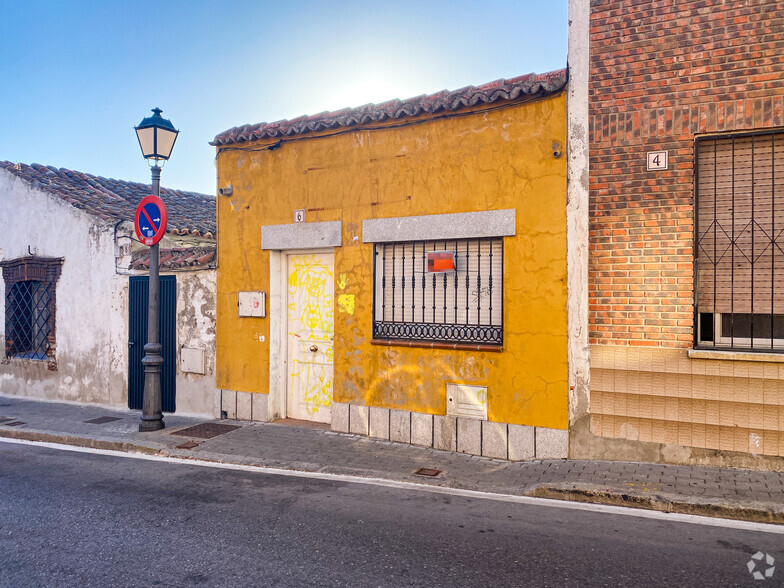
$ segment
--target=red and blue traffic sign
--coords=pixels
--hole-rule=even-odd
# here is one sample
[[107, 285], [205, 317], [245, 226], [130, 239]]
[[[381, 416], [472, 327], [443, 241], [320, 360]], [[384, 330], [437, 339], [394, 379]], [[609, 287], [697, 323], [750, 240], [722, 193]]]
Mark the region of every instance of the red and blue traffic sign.
[[161, 240], [166, 231], [168, 218], [166, 206], [160, 198], [154, 195], [149, 195], [142, 199], [136, 209], [135, 222], [135, 228], [137, 235], [142, 243], [149, 246], [155, 245]]

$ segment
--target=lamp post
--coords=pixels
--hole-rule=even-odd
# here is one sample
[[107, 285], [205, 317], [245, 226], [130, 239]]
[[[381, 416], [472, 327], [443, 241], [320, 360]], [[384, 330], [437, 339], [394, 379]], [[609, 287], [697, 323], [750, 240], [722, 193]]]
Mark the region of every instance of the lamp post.
[[[158, 242], [150, 247], [148, 310], [148, 331], [147, 342], [144, 347], [145, 355], [142, 361], [144, 372], [143, 408], [139, 430], [143, 432], [159, 430], [165, 427], [162, 412], [161, 375], [163, 360], [161, 353], [162, 349], [159, 339], [159, 246]], [[156, 196], [160, 197], [160, 178], [162, 166], [169, 158], [179, 131], [176, 130], [170, 121], [161, 117], [161, 109], [153, 108], [153, 116], [144, 118], [135, 129], [143, 155], [151, 167], [152, 183], [152, 193]]]

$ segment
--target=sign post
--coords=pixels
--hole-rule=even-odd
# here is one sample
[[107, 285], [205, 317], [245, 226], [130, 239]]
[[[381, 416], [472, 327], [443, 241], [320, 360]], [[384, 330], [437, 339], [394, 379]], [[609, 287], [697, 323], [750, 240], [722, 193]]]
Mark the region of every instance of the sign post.
[[168, 218], [166, 208], [159, 196], [160, 190], [160, 167], [154, 166], [152, 170], [152, 182], [154, 194], [143, 198], [137, 208], [135, 218], [135, 227], [137, 235], [142, 243], [150, 246], [149, 281], [148, 334], [144, 349], [145, 355], [142, 361], [145, 373], [143, 399], [143, 408], [139, 430], [143, 432], [159, 430], [165, 427], [162, 414], [161, 375], [163, 361], [162, 354], [162, 347], [159, 340], [159, 243], [166, 231]]

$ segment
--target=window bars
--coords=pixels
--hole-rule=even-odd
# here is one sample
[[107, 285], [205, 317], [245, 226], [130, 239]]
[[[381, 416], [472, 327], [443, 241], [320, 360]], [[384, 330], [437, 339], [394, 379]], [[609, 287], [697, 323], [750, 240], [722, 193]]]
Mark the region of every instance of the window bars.
[[780, 284], [784, 272], [784, 131], [767, 131], [743, 134], [701, 137], [696, 140], [695, 240], [696, 288], [695, 307], [696, 343], [699, 348], [736, 349], [755, 351], [784, 351], [784, 285]]
[[[375, 277], [373, 339], [445, 342], [455, 343], [462, 342], [502, 346], [503, 339], [503, 240], [498, 238], [396, 243], [378, 243], [374, 245], [374, 273]], [[455, 271], [428, 271], [428, 253], [454, 252]]]
[[49, 336], [52, 332], [53, 321], [50, 309], [51, 294], [55, 284], [38, 281], [21, 281], [10, 284], [6, 293], [6, 356], [18, 358], [41, 360], [48, 359], [48, 352], [50, 348]]

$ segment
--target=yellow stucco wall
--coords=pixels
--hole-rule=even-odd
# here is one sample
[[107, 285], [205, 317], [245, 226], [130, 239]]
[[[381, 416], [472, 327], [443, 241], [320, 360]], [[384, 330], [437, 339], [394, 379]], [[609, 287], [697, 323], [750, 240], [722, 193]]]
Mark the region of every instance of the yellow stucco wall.
[[[265, 140], [222, 147], [217, 160], [219, 186], [233, 185], [232, 197], [218, 197], [218, 248], [217, 387], [266, 394], [269, 389], [269, 318], [237, 318], [237, 291], [269, 291], [269, 253], [260, 249], [260, 226], [292, 223], [294, 209], [307, 209], [307, 222], [342, 220], [344, 245], [335, 249], [335, 297], [354, 295], [354, 311], [336, 306], [334, 400], [445, 415], [447, 382], [488, 386], [488, 414], [491, 421], [567, 429], [568, 418], [566, 275], [566, 158], [552, 156], [555, 141], [565, 153], [567, 112], [564, 94], [524, 103], [433, 120], [420, 116], [409, 121], [416, 124], [373, 125], [364, 129], [294, 136], [272, 151], [260, 149], [277, 141]], [[516, 208], [516, 236], [504, 238], [504, 345], [502, 353], [372, 346], [372, 244], [362, 244], [361, 226], [364, 219]]]

